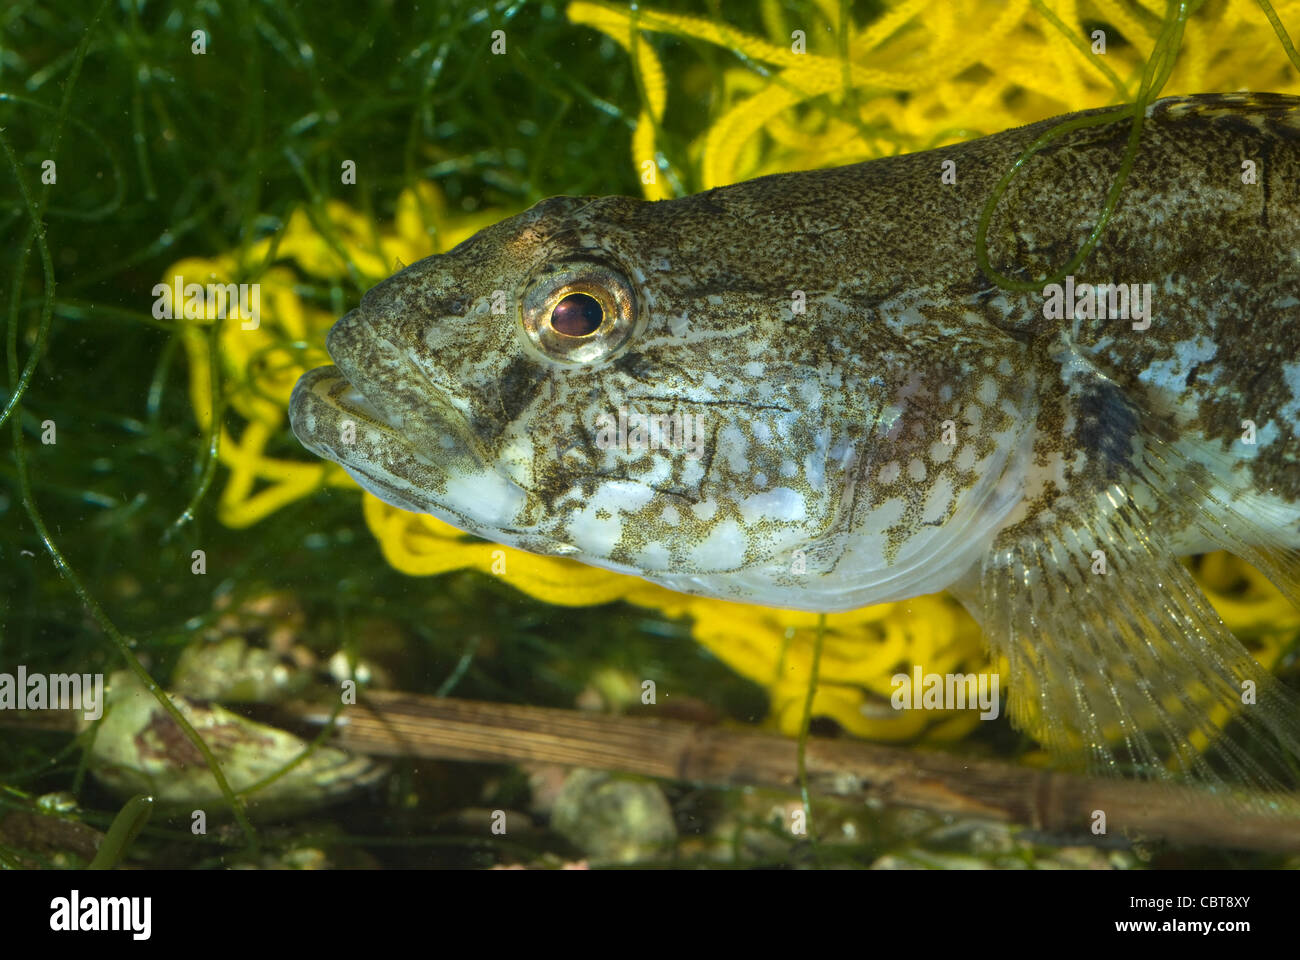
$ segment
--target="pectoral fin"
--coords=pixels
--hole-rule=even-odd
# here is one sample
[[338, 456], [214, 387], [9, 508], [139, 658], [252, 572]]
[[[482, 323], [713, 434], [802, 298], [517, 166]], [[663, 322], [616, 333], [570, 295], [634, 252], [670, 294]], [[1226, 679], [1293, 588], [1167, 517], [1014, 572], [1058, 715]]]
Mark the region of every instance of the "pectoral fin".
[[1122, 489], [1114, 487], [1102, 495], [1086, 525], [1063, 524], [1042, 531], [1043, 537], [1002, 544], [987, 558], [981, 574], [980, 604], [993, 653], [1005, 656], [1011, 666], [1010, 713], [1013, 721], [1060, 757], [1091, 769], [1152, 779], [1200, 782], [1218, 786], [1243, 785], [1272, 791], [1292, 789], [1300, 779], [1300, 725], [1296, 697], [1257, 663], [1225, 626], [1189, 574]]
[[[1078, 415], [1082, 467], [1069, 477], [1069, 489], [1025, 521], [1001, 532], [981, 566], [958, 593], [984, 625], [992, 651], [1010, 662], [1009, 711], [1012, 721], [1065, 761], [1094, 770], [1150, 779], [1204, 784], [1226, 793], [1242, 787], [1269, 792], [1265, 807], [1300, 812], [1300, 737], [1300, 699], [1258, 664], [1224, 624], [1179, 559], [1175, 536], [1227, 548], [1257, 566], [1299, 607], [1296, 553], [1253, 509], [1248, 492], [1232, 490], [1231, 471], [1159, 434], [1132, 408], [1102, 411], [1099, 428]], [[1087, 387], [1070, 384], [1075, 397], [1096, 389], [1108, 394], [1110, 408], [1126, 403], [1106, 381]]]

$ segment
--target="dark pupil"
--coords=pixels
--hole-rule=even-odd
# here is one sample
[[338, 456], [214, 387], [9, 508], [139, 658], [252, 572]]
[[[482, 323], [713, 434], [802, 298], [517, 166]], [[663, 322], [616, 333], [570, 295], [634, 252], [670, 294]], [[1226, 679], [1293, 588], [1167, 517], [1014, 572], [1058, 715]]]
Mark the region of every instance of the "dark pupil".
[[553, 329], [560, 334], [573, 337], [582, 337], [590, 335], [600, 327], [603, 317], [602, 307], [596, 299], [586, 294], [574, 293], [565, 297], [554, 307], [551, 320]]

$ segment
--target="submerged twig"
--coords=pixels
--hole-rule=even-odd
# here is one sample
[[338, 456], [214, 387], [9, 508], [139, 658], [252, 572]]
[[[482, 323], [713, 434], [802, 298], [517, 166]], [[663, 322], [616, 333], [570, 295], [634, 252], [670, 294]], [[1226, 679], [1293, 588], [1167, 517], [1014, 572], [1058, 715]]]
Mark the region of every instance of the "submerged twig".
[[[1105, 833], [1191, 845], [1284, 853], [1300, 852], [1300, 821], [1203, 790], [1155, 783], [1098, 779], [925, 750], [878, 745], [855, 740], [808, 737], [804, 764], [810, 793], [859, 800], [873, 807], [905, 807], [1024, 826], [1053, 835], [1091, 838], [1100, 813], [1105, 817]], [[337, 717], [333, 745], [365, 754], [490, 763], [537, 762], [611, 770], [722, 787], [753, 786], [799, 793], [798, 741], [776, 734], [667, 719], [632, 717], [370, 690], [362, 702]], [[325, 725], [335, 713], [321, 705], [299, 702], [274, 707], [260, 717], [271, 723]], [[0, 726], [74, 730], [73, 712], [52, 710], [34, 714], [0, 713]]]
[[[1051, 833], [1091, 835], [1095, 824], [1104, 823], [1104, 831], [1198, 845], [1280, 852], [1300, 851], [1300, 819], [1268, 813], [1202, 790], [1150, 783], [1090, 778], [941, 753], [810, 736], [806, 746], [806, 770], [811, 793], [861, 799], [871, 804], [912, 807], [948, 814], [1019, 824]], [[371, 754], [483, 762], [536, 761], [606, 769], [721, 786], [759, 786], [798, 792], [797, 741], [765, 732], [709, 726], [675, 720], [617, 716], [371, 690], [363, 702], [338, 718], [336, 745]], [[292, 718], [321, 724], [331, 713], [317, 706], [297, 704], [283, 708]]]

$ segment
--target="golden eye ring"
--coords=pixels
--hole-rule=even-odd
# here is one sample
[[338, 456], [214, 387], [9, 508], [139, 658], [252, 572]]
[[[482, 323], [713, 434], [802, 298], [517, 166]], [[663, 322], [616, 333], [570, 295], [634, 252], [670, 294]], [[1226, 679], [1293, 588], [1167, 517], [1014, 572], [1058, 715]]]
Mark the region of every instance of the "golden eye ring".
[[521, 300], [521, 319], [527, 342], [536, 354], [549, 361], [567, 365], [584, 365], [610, 360], [631, 341], [637, 322], [635, 297], [631, 286], [623, 273], [603, 261], [576, 259], [544, 265], [530, 278]]

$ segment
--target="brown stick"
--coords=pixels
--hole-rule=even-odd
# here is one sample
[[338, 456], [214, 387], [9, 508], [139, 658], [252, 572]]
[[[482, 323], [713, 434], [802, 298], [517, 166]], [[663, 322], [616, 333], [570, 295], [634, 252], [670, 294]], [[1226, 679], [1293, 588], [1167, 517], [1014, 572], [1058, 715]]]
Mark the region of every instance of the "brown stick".
[[[1300, 817], [1272, 814], [1198, 790], [1116, 780], [1099, 780], [922, 750], [810, 737], [807, 758], [810, 791], [887, 806], [895, 805], [1024, 825], [1048, 832], [1090, 836], [1096, 810], [1105, 813], [1107, 831], [1196, 845], [1280, 852], [1300, 852]], [[796, 742], [778, 735], [662, 719], [632, 717], [371, 691], [360, 706], [348, 707], [340, 717], [333, 743], [366, 754], [499, 763], [534, 761], [606, 769], [721, 786], [754, 786], [796, 791]], [[61, 710], [31, 714], [0, 713], [0, 726], [73, 730], [75, 718]], [[290, 704], [273, 710], [281, 722], [323, 724], [330, 712], [312, 704]], [[1286, 797], [1287, 809], [1296, 810], [1296, 797]]]
[[[1024, 825], [1050, 832], [1089, 836], [1098, 811], [1104, 813], [1107, 832], [1159, 838], [1181, 843], [1280, 852], [1300, 851], [1300, 818], [1271, 814], [1194, 789], [1136, 782], [1099, 780], [916, 749], [888, 747], [841, 739], [809, 738], [807, 760], [810, 790], [819, 793]], [[335, 744], [361, 752], [483, 762], [542, 762], [591, 767], [724, 786], [752, 785], [785, 790], [796, 790], [796, 742], [777, 735], [662, 719], [620, 716], [372, 691], [361, 706], [349, 707], [340, 717]], [[292, 705], [287, 712], [301, 720], [324, 723], [329, 714], [314, 705]]]

